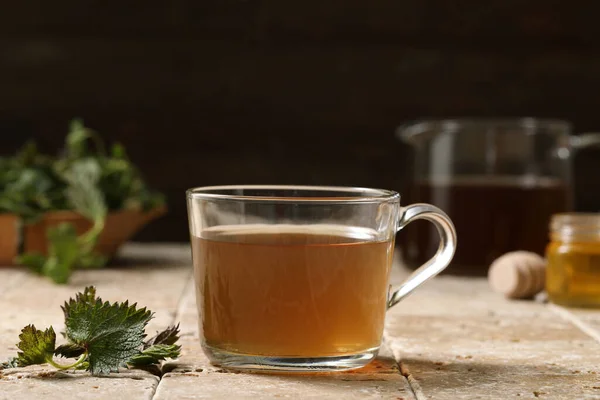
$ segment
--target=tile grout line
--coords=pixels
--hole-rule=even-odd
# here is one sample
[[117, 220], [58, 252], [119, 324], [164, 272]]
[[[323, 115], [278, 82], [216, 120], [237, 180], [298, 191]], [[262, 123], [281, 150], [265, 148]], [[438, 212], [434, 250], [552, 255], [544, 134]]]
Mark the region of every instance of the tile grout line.
[[401, 361], [397, 361], [400, 369], [400, 373], [404, 376], [407, 381], [410, 388], [416, 400], [427, 400], [427, 396], [424, 394], [423, 390], [417, 380], [410, 372], [408, 368]]
[[[174, 325], [179, 317], [181, 316], [186, 305], [186, 299], [188, 291], [190, 290], [194, 283], [193, 269], [186, 277], [186, 283], [179, 297], [177, 304], [176, 310], [172, 318], [170, 325]], [[150, 398], [150, 400], [154, 399], [160, 385], [162, 381], [162, 376], [158, 376], [158, 381]]]
[[427, 397], [424, 393], [420, 385], [414, 376], [410, 372], [408, 368], [404, 364], [401, 360], [400, 354], [397, 357], [395, 353], [392, 349], [389, 342], [384, 333], [384, 343], [383, 345], [390, 349], [391, 353], [393, 356], [397, 366], [398, 366], [400, 375], [404, 377], [405, 381], [413, 396], [414, 400], [427, 400]]
[[157, 389], [161, 381], [161, 377], [153, 375], [157, 378], [156, 384], [153, 389], [153, 390], [149, 395], [147, 398], [149, 400], [153, 400], [155, 396]]
[[178, 300], [176, 310], [171, 321], [171, 325], [175, 324], [179, 316], [181, 316], [186, 305], [186, 297], [188, 292], [194, 284], [194, 280], [193, 269], [186, 277], [186, 283], [180, 296]]
[[550, 310], [550, 311], [559, 316], [564, 320], [569, 322], [574, 325], [597, 342], [600, 343], [600, 333], [563, 307], [550, 303], [545, 306]]

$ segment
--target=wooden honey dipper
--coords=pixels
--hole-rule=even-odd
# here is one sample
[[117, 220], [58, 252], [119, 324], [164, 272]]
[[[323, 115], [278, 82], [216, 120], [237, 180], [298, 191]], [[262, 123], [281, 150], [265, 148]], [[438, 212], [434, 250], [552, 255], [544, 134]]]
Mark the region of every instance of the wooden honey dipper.
[[530, 298], [544, 290], [545, 284], [545, 275], [546, 261], [538, 254], [526, 251], [515, 251], [504, 254], [492, 263], [488, 271], [488, 283], [495, 292], [502, 293], [505, 297], [514, 299], [525, 298]]

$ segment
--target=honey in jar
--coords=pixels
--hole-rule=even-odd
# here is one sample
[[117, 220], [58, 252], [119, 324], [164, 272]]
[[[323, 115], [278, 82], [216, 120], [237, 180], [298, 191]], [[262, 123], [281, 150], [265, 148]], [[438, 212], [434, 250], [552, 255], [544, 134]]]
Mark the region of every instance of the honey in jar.
[[546, 249], [547, 266], [546, 277], [546, 289], [550, 301], [557, 304], [573, 307], [600, 307], [600, 213], [564, 213], [553, 215], [550, 225], [550, 242]]

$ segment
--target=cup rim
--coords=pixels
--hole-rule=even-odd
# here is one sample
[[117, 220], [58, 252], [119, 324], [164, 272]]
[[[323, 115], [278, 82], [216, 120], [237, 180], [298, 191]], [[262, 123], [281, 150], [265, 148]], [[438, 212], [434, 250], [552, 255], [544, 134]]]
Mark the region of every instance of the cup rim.
[[[385, 189], [348, 186], [293, 185], [217, 185], [213, 186], [203, 186], [191, 188], [186, 191], [187, 198], [191, 200], [210, 200], [279, 203], [304, 203], [313, 204], [324, 203], [328, 204], [365, 203], [378, 203], [400, 201], [400, 194], [396, 191]], [[265, 191], [265, 195], [257, 194], [237, 194], [233, 192], [242, 190]], [[269, 191], [291, 192], [287, 194], [278, 195], [269, 194]], [[304, 195], [300, 192], [311, 192], [311, 196]], [[315, 192], [323, 192], [322, 196], [314, 195]]]

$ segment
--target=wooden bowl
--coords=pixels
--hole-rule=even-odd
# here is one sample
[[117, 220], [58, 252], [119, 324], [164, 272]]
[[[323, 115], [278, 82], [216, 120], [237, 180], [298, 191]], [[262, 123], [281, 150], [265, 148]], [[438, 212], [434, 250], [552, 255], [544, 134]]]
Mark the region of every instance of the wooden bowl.
[[19, 234], [20, 218], [13, 214], [0, 214], [0, 266], [8, 265], [12, 265], [16, 256], [17, 256], [19, 247]]
[[[76, 212], [68, 211], [47, 212], [37, 223], [23, 225], [19, 217], [12, 214], [0, 214], [0, 266], [7, 266], [14, 265], [14, 259], [19, 253], [19, 244], [23, 239], [23, 252], [35, 252], [47, 254], [48, 246], [46, 235], [47, 228], [66, 222], [73, 224], [79, 236], [84, 233], [93, 226], [90, 221]], [[106, 256], [110, 259], [114, 257], [120, 247], [149, 222], [166, 213], [166, 207], [160, 207], [146, 212], [127, 210], [117, 211], [109, 213], [106, 220], [104, 229], [100, 235], [95, 248], [97, 252]]]
[[[110, 259], [114, 257], [120, 247], [149, 222], [166, 213], [166, 208], [162, 207], [145, 212], [129, 210], [116, 211], [108, 214], [104, 228], [95, 247], [97, 252], [106, 256]], [[71, 211], [58, 211], [46, 213], [39, 222], [24, 227], [24, 252], [32, 252], [47, 253], [48, 247], [46, 236], [47, 227], [55, 226], [65, 222], [72, 223], [79, 236], [92, 227], [92, 222], [79, 214]]]

